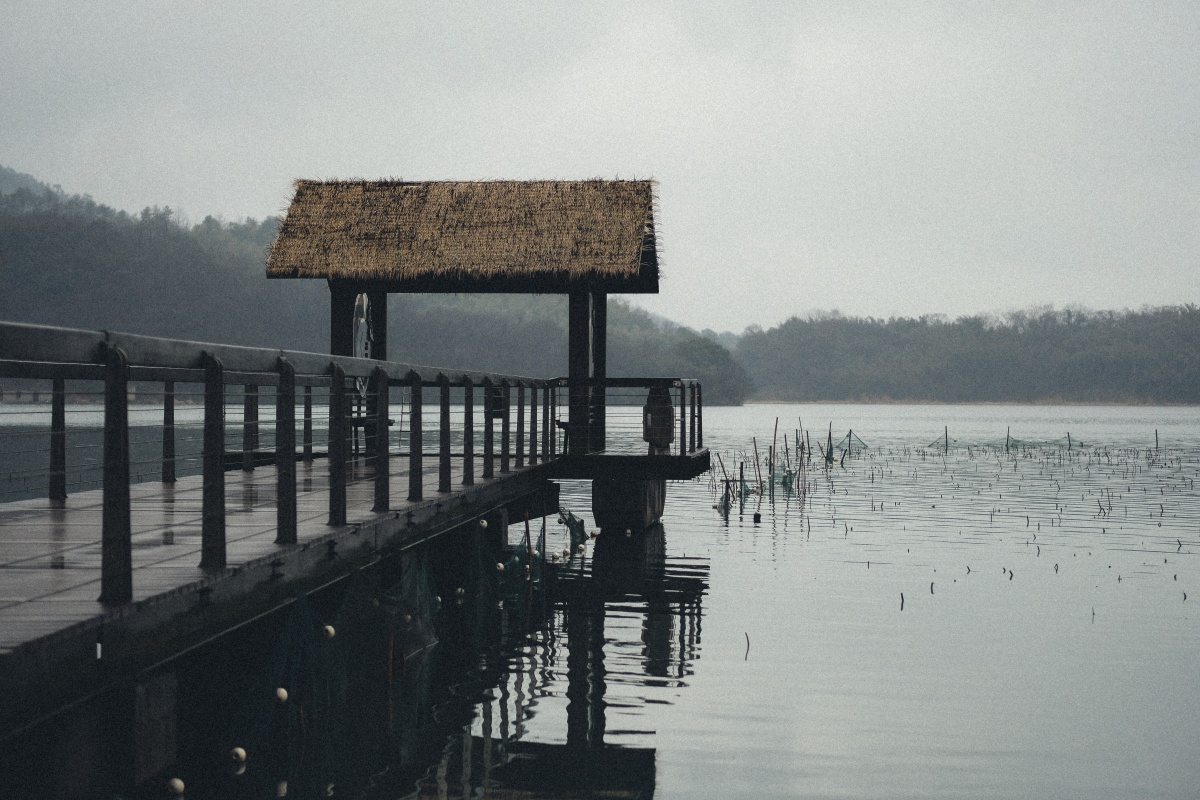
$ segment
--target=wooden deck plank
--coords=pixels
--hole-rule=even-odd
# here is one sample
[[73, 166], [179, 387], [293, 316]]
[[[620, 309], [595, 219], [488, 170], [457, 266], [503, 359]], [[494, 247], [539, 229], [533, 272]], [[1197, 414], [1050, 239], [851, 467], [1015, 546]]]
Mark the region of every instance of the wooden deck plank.
[[[102, 491], [97, 489], [71, 495], [58, 506], [43, 498], [0, 504], [0, 654], [96, 617], [109, 610], [96, 600], [100, 590]], [[189, 475], [172, 484], [148, 482], [131, 486], [132, 545], [134, 603], [187, 586], [207, 577], [200, 568], [202, 477]], [[276, 543], [275, 469], [264, 465], [249, 472], [226, 472], [226, 542], [228, 567], [236, 567], [282, 550]], [[298, 543], [309, 542], [337, 529], [327, 526], [329, 494], [327, 460], [297, 463]], [[350, 469], [347, 491], [347, 527], [375, 519], [373, 477], [363, 459]], [[439, 495], [436, 456], [426, 458], [422, 484], [426, 501], [452, 497], [462, 491], [463, 459], [454, 459], [451, 494]], [[393, 515], [415, 505], [408, 501], [408, 457], [394, 457], [392, 463], [390, 502]], [[477, 486], [504, 478], [497, 466], [496, 477], [488, 481], [476, 478]], [[482, 456], [475, 457], [475, 476], [482, 473]]]

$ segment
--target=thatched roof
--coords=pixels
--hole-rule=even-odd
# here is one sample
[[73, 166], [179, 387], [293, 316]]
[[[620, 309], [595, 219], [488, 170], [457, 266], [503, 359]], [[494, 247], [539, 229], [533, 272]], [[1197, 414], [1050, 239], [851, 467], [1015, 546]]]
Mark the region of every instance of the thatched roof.
[[349, 280], [395, 291], [462, 291], [559, 292], [583, 285], [619, 292], [657, 292], [658, 270], [654, 222], [654, 184], [650, 181], [480, 181], [476, 182], [328, 181], [300, 180], [267, 262], [267, 277]]

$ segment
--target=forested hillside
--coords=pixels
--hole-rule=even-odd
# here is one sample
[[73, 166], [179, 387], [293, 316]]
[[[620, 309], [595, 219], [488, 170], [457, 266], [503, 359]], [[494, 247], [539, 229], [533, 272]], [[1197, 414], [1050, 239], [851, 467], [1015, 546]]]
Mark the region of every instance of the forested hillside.
[[908, 400], [954, 402], [1200, 402], [1200, 308], [1189, 305], [1127, 312], [1025, 311], [994, 318], [972, 317], [949, 321], [937, 318], [879, 320], [826, 315], [791, 319], [774, 329], [748, 331], [740, 337], [734, 352], [756, 383], [756, 396], [766, 399], [811, 400]]
[[[83, 328], [117, 330], [180, 338], [320, 351], [328, 348], [328, 293], [323, 281], [266, 279], [264, 262], [279, 220], [227, 222], [208, 217], [193, 226], [181, 224], [169, 208], [146, 208], [138, 216], [115, 210], [84, 196], [70, 196], [11, 169], [0, 167], [0, 306], [0, 319]], [[389, 307], [389, 351], [394, 359], [414, 363], [546, 376], [566, 373], [566, 296], [486, 295], [393, 295]], [[710, 404], [740, 404], [749, 391], [745, 374], [727, 349], [688, 329], [658, 322], [614, 297], [609, 306], [609, 375], [676, 376], [700, 378]]]

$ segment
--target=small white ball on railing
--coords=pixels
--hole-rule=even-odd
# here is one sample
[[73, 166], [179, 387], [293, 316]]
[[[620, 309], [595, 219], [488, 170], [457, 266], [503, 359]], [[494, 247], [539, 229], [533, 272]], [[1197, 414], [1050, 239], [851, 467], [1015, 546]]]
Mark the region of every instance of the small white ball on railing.
[[496, 565], [497, 572], [498, 571], [504, 571], [505, 568], [503, 563], [499, 561]]
[[236, 762], [246, 762], [246, 752], [242, 747], [238, 746], [233, 748], [231, 751], [231, 758]]
[[488, 523], [486, 519], [481, 519], [480, 522], [480, 527], [484, 529], [488, 528]]
[[276, 689], [275, 694], [277, 701], [281, 703], [286, 703], [288, 699], [288, 691], [284, 687], [280, 687]]
[[177, 777], [169, 780], [168, 785], [169, 790], [175, 794], [182, 795], [186, 789], [183, 781]]
[[323, 628], [323, 632], [326, 637], [331, 639], [335, 637], [336, 632], [335, 628], [331, 625], [325, 625]]

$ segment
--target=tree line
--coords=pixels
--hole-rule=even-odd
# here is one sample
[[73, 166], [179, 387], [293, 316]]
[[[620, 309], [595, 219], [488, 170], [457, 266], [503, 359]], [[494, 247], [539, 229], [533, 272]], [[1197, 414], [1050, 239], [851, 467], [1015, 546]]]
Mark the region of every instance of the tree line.
[[[0, 310], [0, 319], [90, 329], [110, 329], [158, 336], [320, 352], [328, 348], [328, 290], [321, 280], [266, 280], [265, 259], [280, 219], [225, 221], [210, 216], [194, 226], [182, 222], [170, 208], [149, 207], [134, 215], [46, 185], [31, 177], [0, 166]], [[563, 295], [392, 295], [389, 304], [389, 354], [395, 361], [543, 377], [565, 374], [567, 362], [567, 303]], [[609, 304], [608, 368], [611, 376], [674, 376], [700, 379], [708, 404], [739, 404], [747, 397], [749, 381], [729, 349], [686, 328], [662, 322], [614, 297]]]
[[793, 318], [770, 330], [750, 329], [738, 338], [733, 352], [755, 382], [755, 398], [802, 401], [1065, 402], [1100, 403], [1200, 403], [1200, 310], [1194, 304], [1129, 311], [1025, 310], [998, 316], [966, 316], [951, 321], [939, 316], [883, 319], [847, 317], [834, 313]]

